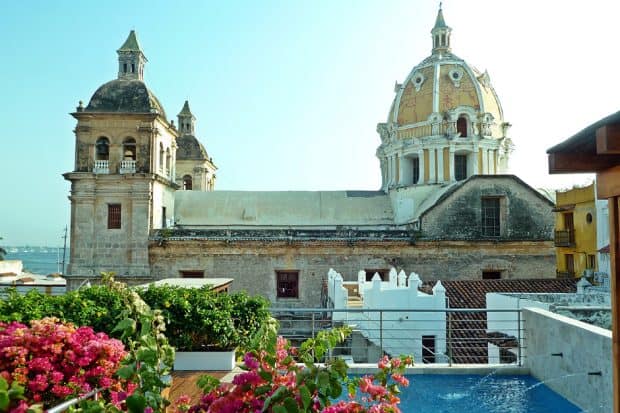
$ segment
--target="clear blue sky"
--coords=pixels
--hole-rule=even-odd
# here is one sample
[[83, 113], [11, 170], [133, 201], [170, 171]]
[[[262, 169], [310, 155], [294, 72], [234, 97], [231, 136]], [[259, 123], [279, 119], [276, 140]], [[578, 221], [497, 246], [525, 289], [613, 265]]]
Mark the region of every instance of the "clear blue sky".
[[[134, 28], [148, 60], [144, 79], [166, 108], [168, 118], [175, 118], [187, 98], [197, 119], [197, 132], [219, 169], [216, 189], [287, 190], [377, 189], [380, 184], [379, 164], [374, 154], [379, 142], [375, 124], [385, 121], [392, 100], [394, 81], [403, 81], [411, 69], [430, 53], [430, 33], [439, 3], [434, 1], [346, 1], [342, 0], [241, 2], [87, 1], [38, 1], [3, 2], [0, 8], [0, 36], [4, 41], [0, 62], [2, 138], [1, 155], [0, 230], [4, 245], [59, 245], [62, 228], [69, 222], [69, 186], [60, 174], [73, 170], [75, 121], [69, 114], [81, 99], [86, 104], [97, 87], [117, 76], [116, 50]], [[620, 1], [595, 1], [588, 2], [444, 0], [444, 14], [453, 31], [453, 52], [481, 70], [487, 69], [503, 105], [506, 119], [513, 124], [512, 136], [517, 147], [511, 169], [533, 186], [560, 187], [583, 181], [584, 177], [547, 177], [545, 150], [601, 117], [620, 109], [616, 70], [620, 65], [617, 49], [617, 18], [620, 14]]]

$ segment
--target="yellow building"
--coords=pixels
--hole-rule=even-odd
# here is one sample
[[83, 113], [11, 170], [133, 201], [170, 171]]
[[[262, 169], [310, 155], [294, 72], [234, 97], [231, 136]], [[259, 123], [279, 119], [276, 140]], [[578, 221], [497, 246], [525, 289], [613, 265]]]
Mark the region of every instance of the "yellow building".
[[597, 270], [596, 254], [597, 252], [595, 190], [593, 184], [583, 188], [575, 188], [565, 191], [556, 191], [555, 226], [555, 234], [554, 241], [556, 249], [556, 265], [558, 277], [580, 277], [584, 275], [588, 275]]

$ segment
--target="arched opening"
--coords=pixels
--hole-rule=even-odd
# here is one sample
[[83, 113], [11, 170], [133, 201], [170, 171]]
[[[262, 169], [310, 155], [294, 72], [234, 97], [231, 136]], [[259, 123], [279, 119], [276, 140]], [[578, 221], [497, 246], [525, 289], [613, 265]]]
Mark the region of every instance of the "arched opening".
[[190, 175], [186, 175], [182, 177], [183, 181], [183, 190], [192, 190], [192, 178]]
[[416, 184], [419, 182], [420, 176], [420, 164], [419, 159], [420, 158], [416, 157], [412, 159], [412, 163], [411, 161], [412, 169], [412, 184]]
[[466, 118], [462, 116], [457, 119], [457, 132], [460, 133], [460, 137], [467, 137], [468, 135], [468, 123]]
[[135, 161], [136, 159], [136, 142], [134, 138], [128, 138], [124, 139], [123, 146], [123, 160], [131, 160]]
[[109, 160], [109, 141], [106, 137], [102, 137], [97, 140], [95, 147], [95, 160]]
[[160, 143], [159, 154], [159, 170], [162, 171], [164, 170], [164, 158], [165, 154], [164, 150], [163, 145], [164, 144]]
[[170, 174], [171, 170], [171, 155], [170, 150], [168, 147], [166, 150], [166, 165], [165, 163], [166, 169], [166, 174]]

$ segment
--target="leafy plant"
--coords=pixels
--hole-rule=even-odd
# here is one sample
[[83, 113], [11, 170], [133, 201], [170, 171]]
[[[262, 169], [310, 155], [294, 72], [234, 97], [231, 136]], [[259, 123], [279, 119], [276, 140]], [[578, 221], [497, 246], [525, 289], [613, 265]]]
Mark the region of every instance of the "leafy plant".
[[138, 291], [141, 297], [153, 308], [160, 309], [166, 321], [168, 334], [171, 344], [179, 351], [210, 351], [229, 350], [238, 347], [246, 348], [255, 337], [263, 324], [271, 318], [268, 308], [268, 301], [261, 297], [250, 297], [244, 293], [224, 294], [214, 293], [207, 286], [198, 289], [167, 286], [151, 286], [147, 289]]
[[[280, 337], [263, 348], [245, 354], [243, 368], [247, 371], [234, 377], [232, 384], [222, 384], [212, 377], [204, 376], [198, 383], [204, 394], [199, 403], [191, 405], [188, 396], [182, 396], [176, 403], [177, 412], [229, 412], [247, 413], [261, 412], [284, 413], [316, 412], [331, 413], [400, 412], [398, 405], [399, 386], [408, 386], [408, 380], [402, 375], [406, 366], [413, 363], [412, 358], [404, 356], [390, 360], [385, 356], [379, 363], [380, 372], [375, 376], [367, 376], [350, 380], [347, 375], [347, 364], [340, 358], [328, 359], [324, 366], [315, 364], [315, 360], [324, 358], [334, 346], [343, 341], [351, 332], [347, 326], [333, 330], [319, 333], [316, 338], [304, 342], [299, 349], [292, 348], [288, 342]], [[351, 399], [335, 401], [342, 395], [345, 386], [351, 395]]]

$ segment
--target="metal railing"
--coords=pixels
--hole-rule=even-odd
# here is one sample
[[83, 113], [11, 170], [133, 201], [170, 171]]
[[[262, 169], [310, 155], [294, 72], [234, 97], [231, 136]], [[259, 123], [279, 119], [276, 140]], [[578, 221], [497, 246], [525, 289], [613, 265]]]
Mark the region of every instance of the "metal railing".
[[[350, 308], [346, 309], [320, 308], [272, 308], [271, 313], [279, 322], [279, 334], [291, 341], [293, 345], [298, 345], [306, 339], [315, 337], [318, 332], [345, 325], [351, 326], [353, 332], [346, 341], [334, 349], [332, 355], [338, 355], [357, 363], [373, 363], [385, 354], [392, 356], [407, 354], [414, 355], [416, 363], [467, 364], [511, 363], [521, 366], [524, 358], [525, 339], [523, 333], [524, 327], [520, 309], [445, 309], [431, 310]], [[334, 313], [341, 314], [334, 318]]]
[[575, 231], [571, 229], [567, 229], [565, 230], [556, 230], [554, 233], [554, 246], [559, 247], [570, 247], [575, 245]]

